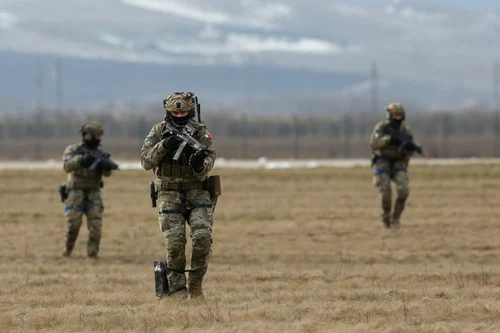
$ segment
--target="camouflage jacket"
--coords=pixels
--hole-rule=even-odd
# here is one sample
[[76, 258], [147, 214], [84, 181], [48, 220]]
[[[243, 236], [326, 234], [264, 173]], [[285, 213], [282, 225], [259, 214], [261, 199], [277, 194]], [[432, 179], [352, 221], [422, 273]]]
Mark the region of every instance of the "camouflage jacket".
[[203, 144], [207, 146], [208, 153], [204, 161], [204, 168], [201, 173], [197, 173], [189, 165], [189, 159], [194, 150], [187, 144], [177, 161], [172, 160], [175, 152], [169, 152], [163, 147], [163, 143], [166, 138], [162, 133], [166, 122], [172, 123], [168, 120], [154, 125], [144, 142], [141, 151], [141, 165], [146, 170], [152, 170], [159, 182], [163, 181], [177, 183], [204, 181], [213, 167], [216, 156], [216, 152], [212, 142], [212, 137], [206, 128], [205, 124], [197, 122], [191, 119], [186, 126], [192, 126], [197, 132], [193, 137]]
[[[386, 128], [390, 123], [390, 120], [385, 120], [381, 121], [375, 125], [373, 132], [370, 138], [370, 143], [371, 149], [374, 155], [387, 158], [393, 160], [401, 160], [405, 159], [408, 160], [414, 153], [411, 151], [398, 152], [398, 146], [390, 143], [391, 138], [391, 134], [387, 133]], [[412, 135], [410, 128], [403, 122], [400, 127], [399, 131]]]
[[100, 188], [101, 186], [102, 176], [110, 176], [112, 172], [111, 170], [107, 171], [92, 171], [82, 166], [82, 161], [83, 155], [76, 153], [77, 148], [83, 145], [83, 143], [68, 145], [63, 154], [63, 169], [68, 173], [67, 188], [71, 189], [92, 188]]

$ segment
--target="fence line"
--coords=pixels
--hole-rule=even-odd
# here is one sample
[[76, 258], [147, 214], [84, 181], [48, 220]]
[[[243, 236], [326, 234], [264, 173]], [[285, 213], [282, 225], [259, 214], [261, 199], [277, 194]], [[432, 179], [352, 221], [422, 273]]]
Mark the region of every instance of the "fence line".
[[[264, 156], [270, 158], [368, 158], [370, 154], [368, 143], [369, 137], [376, 122], [384, 119], [383, 114], [378, 118], [371, 114], [361, 114], [357, 113], [329, 117], [324, 116], [292, 115], [288, 117], [274, 118], [250, 117], [246, 114], [236, 116], [224, 114], [206, 114], [204, 119], [212, 135], [220, 157], [250, 159]], [[161, 121], [161, 117], [156, 119], [146, 115], [115, 115], [103, 113], [77, 117], [53, 113], [38, 117], [7, 116], [0, 119], [0, 160], [17, 159], [38, 160], [50, 158], [59, 158], [65, 146], [80, 140], [78, 131], [82, 123], [90, 119], [101, 121], [104, 130], [103, 146], [115, 156], [126, 158], [137, 158], [143, 140], [154, 124]], [[498, 113], [478, 112], [457, 114], [445, 113], [426, 113], [410, 116], [407, 122], [411, 128], [417, 141], [423, 145], [428, 157], [500, 157], [500, 119]]]

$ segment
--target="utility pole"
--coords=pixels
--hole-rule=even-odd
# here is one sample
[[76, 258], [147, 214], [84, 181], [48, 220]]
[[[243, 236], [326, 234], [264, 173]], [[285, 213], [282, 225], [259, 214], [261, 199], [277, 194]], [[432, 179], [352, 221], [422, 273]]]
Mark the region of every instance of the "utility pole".
[[299, 134], [300, 136], [299, 129], [299, 119], [297, 115], [294, 115], [293, 118], [293, 133], [294, 137], [293, 144], [293, 155], [295, 159], [298, 159], [300, 155], [300, 151]]
[[249, 158], [248, 157], [248, 119], [246, 113], [243, 113], [241, 117], [241, 128], [240, 137], [241, 141], [240, 154], [240, 158], [243, 159]]
[[492, 129], [493, 133], [493, 156], [497, 158], [500, 154], [500, 147], [499, 140], [500, 132], [499, 134], [500, 128], [499, 101], [499, 96], [500, 74], [500, 63], [497, 61], [495, 61], [493, 67], [493, 127]]
[[43, 136], [42, 129], [43, 90], [44, 81], [43, 80], [43, 66], [41, 60], [38, 60], [36, 64], [35, 73], [36, 100], [35, 104], [36, 122], [36, 133], [34, 149], [35, 149], [34, 153], [35, 159], [40, 160], [42, 159], [42, 148], [41, 144]]
[[372, 113], [375, 114], [378, 112], [379, 97], [378, 86], [379, 75], [378, 72], [378, 66], [376, 62], [373, 62], [371, 66], [371, 95]]
[[57, 104], [56, 108], [58, 113], [62, 113], [63, 109], [64, 96], [63, 95], [63, 72], [62, 63], [60, 59], [55, 60], [55, 76], [56, 84]]
[[449, 138], [451, 131], [451, 118], [450, 114], [446, 113], [443, 113], [441, 120], [442, 120], [441, 129], [441, 157], [447, 158], [450, 157], [449, 148]]

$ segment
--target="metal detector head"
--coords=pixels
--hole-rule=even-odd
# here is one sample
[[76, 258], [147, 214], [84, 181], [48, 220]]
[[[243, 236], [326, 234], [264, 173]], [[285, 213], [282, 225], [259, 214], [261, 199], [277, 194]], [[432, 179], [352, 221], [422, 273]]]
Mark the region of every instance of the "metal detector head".
[[169, 293], [169, 289], [167, 277], [166, 275], [167, 271], [167, 265], [166, 261], [154, 261], [154, 272], [155, 280], [156, 298], [159, 299], [163, 296], [168, 294]]

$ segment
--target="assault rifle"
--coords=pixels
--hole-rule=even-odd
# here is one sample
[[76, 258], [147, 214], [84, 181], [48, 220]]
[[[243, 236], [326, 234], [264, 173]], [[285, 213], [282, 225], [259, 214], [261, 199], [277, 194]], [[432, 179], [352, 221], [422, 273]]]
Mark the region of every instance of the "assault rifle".
[[196, 152], [205, 151], [208, 147], [193, 137], [199, 132], [196, 129], [190, 125], [186, 125], [181, 130], [175, 127], [168, 123], [164, 123], [164, 125], [162, 133], [162, 137], [166, 137], [174, 135], [181, 139], [182, 141], [174, 155], [172, 159], [175, 161], [177, 161], [182, 153], [187, 144]]
[[400, 143], [398, 145], [398, 152], [403, 154], [405, 150], [412, 151], [416, 152], [422, 155], [424, 155], [422, 147], [418, 145], [413, 141], [413, 137], [409, 134], [405, 132], [395, 129], [390, 123], [383, 128], [383, 133], [391, 135], [391, 137], [395, 137]]
[[110, 159], [110, 154], [105, 152], [94, 149], [90, 149], [84, 146], [79, 146], [76, 151], [76, 154], [81, 154], [84, 156], [88, 155], [92, 156], [93, 160], [92, 164], [87, 168], [92, 171], [97, 170], [102, 170], [106, 171], [119, 169], [119, 165]]

